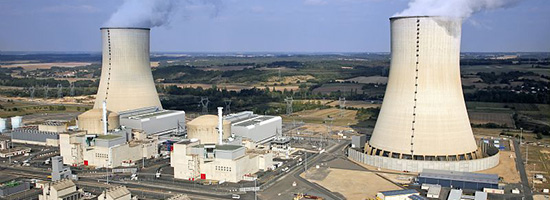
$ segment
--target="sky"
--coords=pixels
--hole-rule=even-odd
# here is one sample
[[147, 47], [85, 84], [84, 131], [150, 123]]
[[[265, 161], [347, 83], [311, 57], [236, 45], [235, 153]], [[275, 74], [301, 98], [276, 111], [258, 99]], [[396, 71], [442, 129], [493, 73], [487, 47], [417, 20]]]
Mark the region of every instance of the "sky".
[[[183, 0], [166, 25], [151, 28], [151, 51], [156, 52], [388, 52], [390, 47], [389, 17], [406, 9], [409, 0]], [[118, 0], [0, 0], [0, 51], [30, 51], [99, 52], [101, 48], [100, 27], [104, 26], [111, 16], [125, 1]], [[550, 0], [523, 0], [511, 7], [479, 12], [464, 21], [462, 33], [462, 52], [550, 52]]]

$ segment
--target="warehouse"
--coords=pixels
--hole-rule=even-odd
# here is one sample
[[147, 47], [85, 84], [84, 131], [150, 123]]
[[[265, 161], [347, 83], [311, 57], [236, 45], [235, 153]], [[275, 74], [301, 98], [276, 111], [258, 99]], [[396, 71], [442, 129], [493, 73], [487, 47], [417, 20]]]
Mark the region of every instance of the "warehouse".
[[428, 169], [424, 169], [418, 177], [419, 184], [438, 184], [444, 187], [448, 187], [465, 189], [482, 190], [485, 188], [498, 188], [498, 184], [499, 178], [497, 174], [485, 174], [465, 172], [451, 171]]
[[163, 110], [156, 107], [149, 107], [147, 108], [137, 109], [123, 112], [119, 113], [120, 115], [120, 125], [127, 127], [125, 128], [139, 129], [145, 131], [149, 135], [154, 134], [158, 134], [171, 133], [179, 127], [181, 132], [183, 132], [185, 125], [185, 111], [167, 110]]
[[261, 144], [269, 141], [273, 139], [276, 135], [280, 135], [282, 132], [282, 118], [278, 116], [259, 115], [255, 114], [251, 111], [243, 111], [245, 112], [236, 113], [227, 116], [223, 118], [231, 122], [231, 133], [237, 136], [250, 139], [257, 143]]
[[67, 131], [67, 124], [64, 122], [52, 121], [48, 121], [44, 123], [37, 126], [27, 126], [21, 127], [16, 129], [11, 132], [12, 141], [15, 143], [33, 144], [37, 145], [52, 146], [58, 146], [59, 134]]

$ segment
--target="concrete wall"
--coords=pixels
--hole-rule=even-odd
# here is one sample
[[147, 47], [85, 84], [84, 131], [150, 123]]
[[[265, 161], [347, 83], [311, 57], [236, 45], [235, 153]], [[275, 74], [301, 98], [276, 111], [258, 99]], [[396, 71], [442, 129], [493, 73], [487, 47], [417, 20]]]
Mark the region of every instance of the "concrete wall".
[[424, 168], [444, 170], [459, 171], [471, 172], [475, 171], [479, 171], [495, 167], [499, 162], [499, 154], [498, 153], [492, 156], [480, 159], [459, 161], [431, 161], [409, 160], [400, 159], [378, 156], [368, 155], [354, 149], [348, 148], [348, 158], [369, 165], [386, 169], [396, 170], [400, 171], [421, 172]]

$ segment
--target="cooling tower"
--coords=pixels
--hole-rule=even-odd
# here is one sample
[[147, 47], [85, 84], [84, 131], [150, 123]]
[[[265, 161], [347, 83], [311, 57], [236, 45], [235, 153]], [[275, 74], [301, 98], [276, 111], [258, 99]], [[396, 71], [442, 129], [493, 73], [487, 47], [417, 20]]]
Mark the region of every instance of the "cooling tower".
[[[487, 155], [478, 149], [472, 131], [466, 109], [461, 84], [459, 63], [460, 59], [461, 25], [461, 19], [438, 17], [395, 17], [390, 19], [391, 23], [391, 61], [389, 78], [381, 110], [371, 138], [365, 150], [366, 154], [378, 157], [391, 158], [396, 161], [389, 165], [390, 161], [381, 161], [373, 165], [385, 168], [413, 171], [421, 171], [423, 167], [436, 168], [442, 168], [433, 162], [416, 164], [407, 163], [402, 160], [427, 161], [464, 161], [480, 159]], [[459, 171], [472, 171], [463, 167]]]
[[94, 109], [101, 109], [103, 100], [107, 100], [107, 109], [111, 111], [118, 112], [153, 106], [161, 108], [161, 104], [155, 87], [150, 65], [149, 35], [150, 29], [146, 28], [129, 28], [110, 27], [106, 28], [101, 28], [102, 40], [102, 67], [100, 83], [94, 106]]

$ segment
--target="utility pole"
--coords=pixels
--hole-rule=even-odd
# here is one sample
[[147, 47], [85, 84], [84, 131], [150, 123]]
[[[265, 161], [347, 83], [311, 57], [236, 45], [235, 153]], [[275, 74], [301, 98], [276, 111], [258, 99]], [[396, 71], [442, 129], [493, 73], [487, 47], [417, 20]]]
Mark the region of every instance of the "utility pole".
[[528, 146], [530, 146], [526, 144], [526, 166], [528, 163]]
[[519, 144], [521, 147], [522, 141], [523, 128], [520, 128], [520, 136], [519, 140], [520, 142]]

